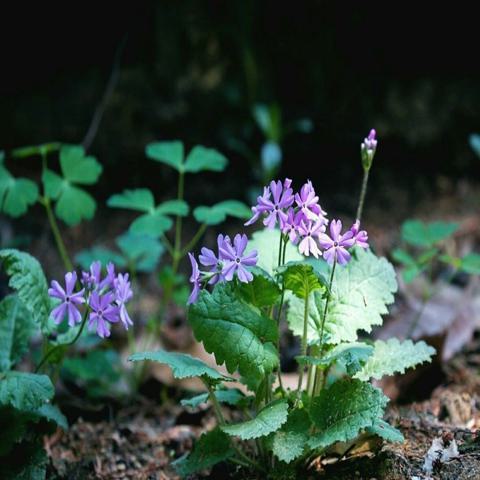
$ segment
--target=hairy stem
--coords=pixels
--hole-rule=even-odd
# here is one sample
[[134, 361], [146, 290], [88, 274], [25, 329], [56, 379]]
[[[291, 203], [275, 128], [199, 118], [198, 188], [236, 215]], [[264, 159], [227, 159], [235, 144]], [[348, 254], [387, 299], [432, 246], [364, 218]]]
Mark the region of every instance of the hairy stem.
[[334, 278], [335, 271], [337, 262], [335, 257], [329, 281], [329, 285], [324, 309], [321, 321], [320, 334], [320, 358], [323, 354], [324, 350], [324, 343], [323, 339], [325, 322], [327, 314], [329, 304], [331, 296], [331, 292]]
[[35, 370], [36, 374], [52, 355], [56, 351], [61, 348], [73, 345], [78, 339], [81, 335], [83, 331], [87, 321], [89, 310], [88, 306], [85, 312], [79, 329], [77, 333], [73, 339], [69, 342], [63, 344], [59, 344], [50, 349], [43, 357], [38, 365]]
[[364, 203], [367, 191], [368, 180], [369, 176], [369, 169], [364, 169], [364, 171], [362, 183], [358, 206], [356, 215], [356, 219], [361, 220], [361, 218], [363, 211]]
[[[307, 352], [307, 342], [308, 326], [309, 304], [309, 295], [307, 294], [305, 298], [304, 305], [304, 319], [303, 332], [301, 346], [301, 356], [305, 356]], [[299, 377], [297, 389], [297, 397], [300, 397], [301, 388], [303, 379], [304, 369], [304, 365], [300, 363], [299, 370]]]

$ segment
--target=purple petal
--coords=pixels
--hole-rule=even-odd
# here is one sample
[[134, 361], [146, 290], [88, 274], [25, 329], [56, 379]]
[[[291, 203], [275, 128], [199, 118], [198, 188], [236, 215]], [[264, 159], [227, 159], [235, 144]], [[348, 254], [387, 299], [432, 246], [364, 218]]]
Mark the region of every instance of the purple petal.
[[342, 227], [342, 222], [339, 220], [332, 220], [331, 224], [330, 225], [330, 231], [332, 240], [337, 241], [338, 241]]
[[231, 281], [233, 278], [233, 276], [238, 265], [235, 261], [228, 261], [224, 266], [222, 273], [226, 281]]
[[258, 258], [258, 252], [255, 250], [253, 250], [241, 258], [241, 262], [243, 265], [250, 266], [254, 266], [257, 264]]
[[56, 307], [52, 310], [51, 315], [54, 320], [55, 324], [60, 324], [63, 320], [66, 314], [67, 310], [67, 305], [64, 303], [62, 303]]
[[350, 253], [344, 248], [340, 246], [337, 249], [337, 262], [341, 265], [345, 265], [350, 261], [351, 257]]
[[65, 292], [58, 282], [56, 280], [52, 280], [51, 284], [51, 288], [48, 291], [49, 296], [56, 298], [62, 299], [63, 300], [66, 296]]
[[317, 235], [317, 236], [319, 244], [322, 249], [328, 249], [334, 246], [334, 242], [328, 235], [324, 233], [321, 233]]
[[192, 273], [190, 277], [190, 282], [196, 282], [198, 279], [200, 275], [197, 262], [193, 254], [192, 253], [188, 253], [189, 258], [191, 263], [192, 271]]
[[68, 323], [70, 327], [73, 327], [76, 323], [80, 323], [81, 321], [81, 315], [77, 308], [69, 302], [68, 307]]
[[336, 254], [336, 249], [335, 247], [331, 247], [323, 252], [323, 256], [325, 260], [326, 260], [328, 264], [332, 265], [334, 261]]
[[248, 239], [246, 235], [237, 234], [234, 239], [234, 244], [237, 256], [240, 257], [242, 256], [245, 249], [247, 245]]
[[131, 319], [125, 306], [126, 305], [122, 305], [120, 308], [120, 319], [126, 330], [128, 330], [129, 326], [132, 325], [133, 325], [133, 321]]
[[70, 296], [72, 293], [77, 281], [77, 276], [76, 272], [67, 272], [65, 275], [65, 283], [66, 287], [65, 291], [67, 296]]
[[237, 269], [237, 275], [240, 281], [244, 283], [247, 283], [253, 280], [253, 276], [252, 273], [245, 269], [243, 265], [239, 265]]
[[210, 266], [210, 267], [214, 266], [216, 267], [218, 260], [215, 254], [212, 250], [202, 246], [201, 253], [198, 258], [199, 258], [200, 263], [205, 266]]
[[195, 282], [191, 293], [187, 301], [187, 305], [189, 305], [196, 302], [197, 299], [200, 291], [200, 287], [198, 283], [199, 282]]

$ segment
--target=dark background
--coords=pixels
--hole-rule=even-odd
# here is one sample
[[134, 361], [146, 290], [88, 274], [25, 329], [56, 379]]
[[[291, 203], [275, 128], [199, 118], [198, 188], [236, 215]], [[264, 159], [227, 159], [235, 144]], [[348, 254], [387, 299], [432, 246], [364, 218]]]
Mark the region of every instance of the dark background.
[[[370, 202], [380, 202], [386, 210], [395, 208], [397, 194], [413, 204], [437, 190], [453, 188], [464, 179], [474, 184], [480, 180], [480, 162], [469, 146], [468, 135], [480, 130], [480, 93], [478, 17], [472, 2], [454, 4], [393, 2], [168, 1], [120, 2], [66, 2], [61, 5], [23, 3], [2, 11], [0, 33], [1, 72], [0, 79], [0, 145], [8, 154], [11, 148], [54, 140], [82, 143], [95, 110], [101, 101], [113, 69], [119, 77], [105, 107], [103, 118], [90, 149], [106, 167], [96, 194], [101, 200], [125, 188], [144, 186], [154, 188], [159, 199], [174, 193], [174, 177], [169, 170], [145, 159], [143, 146], [154, 139], [182, 139], [188, 147], [199, 143], [219, 149], [232, 161], [220, 183], [215, 173], [189, 179], [188, 196], [211, 203], [226, 197], [248, 200], [246, 193], [250, 185], [259, 183], [252, 161], [240, 152], [239, 143], [258, 153], [264, 139], [252, 116], [252, 108], [258, 102], [279, 104], [285, 125], [307, 117], [315, 126], [310, 133], [290, 132], [282, 141], [284, 159], [281, 174], [293, 177], [297, 184], [310, 177], [321, 194], [322, 206], [354, 212], [360, 181], [359, 143], [373, 126], [378, 130], [379, 145], [370, 187]], [[18, 160], [14, 168], [35, 177], [36, 160]]]

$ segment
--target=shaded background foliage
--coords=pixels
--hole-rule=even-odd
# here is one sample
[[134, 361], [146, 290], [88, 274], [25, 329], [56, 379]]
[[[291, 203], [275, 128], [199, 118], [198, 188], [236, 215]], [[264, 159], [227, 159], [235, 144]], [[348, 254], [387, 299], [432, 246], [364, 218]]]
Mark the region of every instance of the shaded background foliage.
[[[305, 1], [300, 3], [264, 1], [150, 1], [110, 5], [94, 3], [16, 6], [4, 12], [0, 37], [3, 72], [0, 79], [0, 145], [5, 149], [52, 140], [77, 143], [83, 140], [113, 71], [118, 80], [106, 104], [100, 127], [89, 150], [106, 166], [99, 187], [100, 199], [127, 187], [145, 186], [155, 189], [159, 198], [171, 194], [176, 187], [166, 168], [159, 177], [158, 167], [144, 160], [144, 145], [155, 139], [180, 138], [189, 146], [199, 143], [219, 149], [231, 160], [231, 168], [221, 183], [212, 175], [190, 183], [187, 195], [199, 201], [215, 201], [227, 195], [244, 199], [248, 186], [255, 182], [252, 160], [243, 154], [246, 145], [257, 157], [264, 139], [251, 114], [255, 103], [278, 104], [284, 126], [308, 117], [314, 126], [310, 133], [294, 131], [284, 136], [282, 173], [299, 179], [309, 177], [325, 195], [337, 192], [330, 203], [353, 213], [360, 175], [359, 142], [373, 125], [377, 128], [381, 143], [370, 192], [386, 208], [395, 208], [395, 194], [399, 191], [413, 202], [423, 195], [463, 178], [479, 181], [479, 161], [468, 146], [468, 135], [480, 129], [480, 74], [476, 62], [476, 18], [468, 3], [451, 6], [406, 3]], [[35, 172], [35, 158], [14, 165], [21, 173]]]

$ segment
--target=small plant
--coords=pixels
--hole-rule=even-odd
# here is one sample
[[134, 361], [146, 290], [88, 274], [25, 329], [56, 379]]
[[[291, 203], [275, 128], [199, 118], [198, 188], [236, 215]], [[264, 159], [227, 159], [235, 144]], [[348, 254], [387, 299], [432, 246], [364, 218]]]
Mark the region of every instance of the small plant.
[[[250, 242], [245, 234], [240, 233], [232, 237], [218, 235], [216, 252], [203, 246], [197, 259], [189, 252], [192, 269], [188, 316], [195, 336], [216, 359], [218, 365], [225, 364], [228, 374], [221, 373], [200, 360], [184, 354], [162, 351], [136, 353], [130, 356], [131, 361], [155, 361], [171, 366], [175, 378], [200, 377], [208, 393], [183, 402], [194, 406], [209, 400], [214, 409], [218, 424], [216, 428], [201, 436], [191, 453], [174, 463], [182, 476], [209, 468], [221, 461], [229, 461], [256, 471], [263, 476], [294, 477], [313, 455], [321, 454], [337, 443], [351, 441], [363, 433], [380, 436], [388, 441], [403, 441], [401, 433], [382, 419], [388, 398], [369, 382], [430, 360], [435, 350], [423, 342], [399, 341], [394, 338], [387, 341], [359, 341], [359, 332], [370, 332], [373, 326], [380, 325], [397, 288], [394, 268], [383, 258], [379, 258], [369, 249], [367, 232], [360, 229], [359, 219], [345, 231], [340, 220], [328, 220], [311, 182], [305, 183], [295, 195], [290, 180], [270, 182], [252, 209], [253, 216], [245, 225], [250, 225], [262, 219], [267, 229], [254, 233]], [[279, 347], [279, 324], [284, 319], [300, 339], [301, 351], [298, 357], [298, 385], [294, 390], [283, 387]], [[243, 421], [230, 421], [221, 409], [222, 402], [237, 406], [243, 414]], [[369, 154], [368, 174], [376, 147], [374, 131], [362, 148], [362, 155]], [[251, 394], [242, 394], [238, 389], [228, 388], [229, 383], [238, 379]], [[362, 190], [362, 205], [366, 190], [366, 181]], [[338, 374], [328, 375], [334, 365]]]
[[[43, 436], [54, 431], [58, 427], [68, 429], [67, 420], [56, 406], [51, 403], [54, 396], [54, 383], [67, 351], [82, 335], [85, 326], [94, 331], [102, 338], [109, 336], [111, 324], [121, 322], [127, 329], [132, 323], [126, 307], [132, 296], [128, 274], [115, 274], [112, 264], [108, 266], [106, 276], [102, 279], [100, 262], [94, 262], [88, 272], [83, 272], [80, 280], [75, 272], [65, 274], [65, 286], [53, 280], [49, 290], [42, 268], [37, 260], [28, 254], [14, 249], [0, 250], [0, 258], [4, 271], [9, 277], [9, 285], [14, 292], [0, 302], [0, 451], [0, 463], [2, 467], [2, 478], [44, 478], [47, 460], [42, 441]], [[43, 355], [33, 373], [15, 369], [28, 351], [30, 342], [39, 331], [43, 337]], [[70, 362], [70, 372], [74, 368]]]

